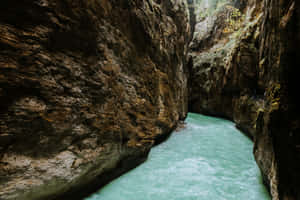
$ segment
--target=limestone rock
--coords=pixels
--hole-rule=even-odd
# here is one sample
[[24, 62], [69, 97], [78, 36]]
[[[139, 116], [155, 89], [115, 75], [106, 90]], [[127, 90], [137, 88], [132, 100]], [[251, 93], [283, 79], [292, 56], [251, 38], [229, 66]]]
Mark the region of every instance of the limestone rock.
[[63, 0], [20, 1], [14, 0], [3, 0], [0, 10], [0, 199], [11, 200], [40, 200], [51, 199], [65, 195], [63, 199], [75, 199], [77, 190], [91, 191], [123, 172], [144, 161], [151, 146], [171, 132], [179, 121], [185, 118], [187, 111], [187, 72], [185, 56], [189, 39], [189, 17], [186, 1], [108, 0], [95, 1]]
[[[299, 73], [298, 61], [299, 53], [298, 49], [300, 42], [299, 16], [300, 8], [299, 2], [293, 0], [289, 1], [250, 0], [237, 2], [228, 1], [222, 9], [217, 10], [214, 16], [198, 17], [198, 28], [208, 27], [206, 32], [196, 32], [191, 46], [190, 61], [191, 80], [189, 82], [190, 92], [190, 111], [211, 114], [228, 118], [236, 122], [238, 127], [254, 139], [254, 154], [263, 176], [264, 181], [270, 190], [273, 200], [300, 200], [300, 153], [299, 148], [300, 144], [299, 129], [300, 120], [299, 115], [299, 98], [297, 86], [297, 77]], [[226, 11], [228, 5], [237, 9], [241, 14], [241, 20], [234, 19], [230, 21], [239, 25], [233, 26], [227, 22], [231, 20], [230, 11]], [[224, 11], [229, 14], [222, 18]], [[223, 31], [237, 28], [233, 31]]]

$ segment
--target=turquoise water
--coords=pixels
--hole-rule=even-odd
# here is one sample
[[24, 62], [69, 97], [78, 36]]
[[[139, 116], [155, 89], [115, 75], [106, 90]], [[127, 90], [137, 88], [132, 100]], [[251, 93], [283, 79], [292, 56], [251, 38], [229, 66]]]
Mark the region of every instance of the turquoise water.
[[252, 152], [252, 142], [235, 128], [234, 124], [228, 121], [196, 114], [189, 113], [186, 123], [186, 128], [178, 132], [174, 132], [168, 140], [152, 149], [146, 162], [135, 169], [115, 180], [106, 186], [97, 193], [84, 200], [270, 200], [268, 193], [262, 184], [260, 172], [254, 160]]

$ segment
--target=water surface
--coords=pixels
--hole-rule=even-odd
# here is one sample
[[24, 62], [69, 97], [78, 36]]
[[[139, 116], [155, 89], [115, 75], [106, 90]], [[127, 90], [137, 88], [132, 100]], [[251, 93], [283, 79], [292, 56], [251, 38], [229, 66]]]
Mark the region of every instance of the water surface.
[[251, 141], [237, 130], [233, 123], [222, 119], [214, 118], [196, 114], [189, 113], [186, 123], [186, 128], [178, 132], [174, 132], [167, 141], [153, 148], [150, 153], [148, 160], [143, 164], [112, 182], [103, 188], [97, 193], [84, 200], [271, 200], [265, 188], [262, 184], [260, 172], [253, 158], [252, 149], [253, 145]]

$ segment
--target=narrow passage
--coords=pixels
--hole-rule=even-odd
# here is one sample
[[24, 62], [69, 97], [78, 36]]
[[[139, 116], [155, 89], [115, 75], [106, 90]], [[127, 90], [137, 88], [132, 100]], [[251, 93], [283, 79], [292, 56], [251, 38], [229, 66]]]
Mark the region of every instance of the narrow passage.
[[167, 141], [153, 148], [150, 153], [148, 160], [140, 166], [110, 183], [97, 193], [84, 200], [271, 200], [262, 182], [260, 172], [254, 160], [252, 149], [254, 143], [236, 129], [233, 123], [225, 120], [201, 115], [197, 114], [189, 113], [186, 123], [186, 128], [174, 133]]

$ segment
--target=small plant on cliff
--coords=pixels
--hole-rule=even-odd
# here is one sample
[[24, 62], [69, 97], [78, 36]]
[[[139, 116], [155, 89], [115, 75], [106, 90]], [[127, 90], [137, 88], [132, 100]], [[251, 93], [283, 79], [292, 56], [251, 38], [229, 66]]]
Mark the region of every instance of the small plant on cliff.
[[232, 6], [227, 5], [226, 8], [228, 10], [226, 22], [226, 25], [223, 31], [225, 33], [231, 33], [240, 29], [244, 17], [240, 11], [240, 10]]

